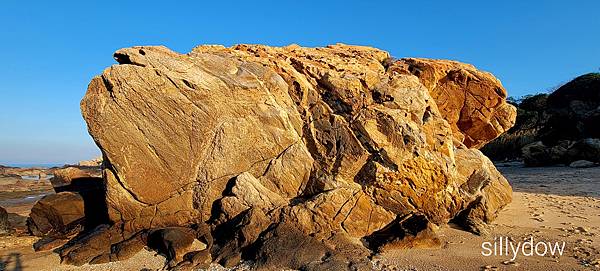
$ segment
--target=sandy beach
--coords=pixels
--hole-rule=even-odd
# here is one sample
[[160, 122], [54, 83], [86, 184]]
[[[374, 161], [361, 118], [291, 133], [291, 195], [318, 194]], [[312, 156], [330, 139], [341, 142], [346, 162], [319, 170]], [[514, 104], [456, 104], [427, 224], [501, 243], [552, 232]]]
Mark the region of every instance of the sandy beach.
[[[507, 177], [514, 189], [513, 202], [501, 212], [498, 218], [492, 225], [491, 236], [479, 236], [457, 229], [451, 225], [438, 229], [443, 245], [438, 249], [418, 249], [389, 251], [373, 257], [372, 261], [374, 270], [599, 270], [600, 248], [600, 167], [581, 169], [561, 167], [526, 168], [516, 165], [508, 167], [500, 165], [499, 170]], [[163, 267], [165, 259], [154, 252], [143, 250], [134, 257], [122, 262], [77, 267], [60, 264], [60, 257], [51, 251], [33, 252], [32, 245], [38, 238], [24, 235], [24, 220], [35, 201], [16, 199], [50, 193], [50, 187], [48, 183], [27, 181], [28, 192], [23, 191], [24, 184], [15, 185], [15, 181], [4, 178], [1, 184], [13, 186], [13, 192], [3, 192], [1, 200], [5, 203], [10, 203], [6, 209], [10, 213], [11, 223], [17, 223], [17, 236], [0, 237], [1, 270], [158, 270]], [[515, 257], [511, 254], [483, 256], [482, 242], [497, 242], [500, 237], [515, 243], [528, 240], [533, 237], [534, 242], [559, 243], [565, 242], [563, 255], [527, 256], [520, 253]]]
[[[395, 270], [598, 270], [600, 257], [600, 168], [576, 169], [565, 167], [526, 168], [520, 167], [498, 167], [514, 188], [513, 202], [504, 209], [492, 226], [492, 234], [488, 236], [477, 236], [451, 227], [443, 228], [440, 234], [445, 241], [442, 249], [416, 249], [390, 252], [381, 256], [381, 264]], [[515, 241], [526, 240], [533, 236], [535, 242], [565, 242], [564, 252], [563, 256], [527, 256], [519, 255], [511, 262], [512, 255], [494, 256], [483, 257], [481, 244], [487, 241], [491, 242], [500, 237], [508, 237]]]

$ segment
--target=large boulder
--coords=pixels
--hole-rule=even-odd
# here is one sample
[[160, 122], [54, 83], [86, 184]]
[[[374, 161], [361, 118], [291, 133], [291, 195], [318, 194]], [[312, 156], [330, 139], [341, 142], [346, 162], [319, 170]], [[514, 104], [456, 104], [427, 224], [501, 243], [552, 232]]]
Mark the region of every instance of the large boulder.
[[506, 102], [507, 93], [499, 80], [489, 73], [478, 70], [471, 65], [454, 61], [413, 58], [403, 58], [393, 65], [394, 69], [417, 76], [429, 90], [431, 95], [436, 102], [441, 114], [451, 125], [454, 137], [468, 147], [479, 148], [502, 134], [515, 124], [517, 113], [514, 106]]
[[[477, 147], [507, 129], [514, 120], [514, 108], [504, 105], [505, 92], [494, 77], [467, 67], [457, 73], [464, 75], [452, 89], [470, 93], [471, 111], [486, 112], [475, 119], [465, 120], [469, 112], [450, 107], [442, 114], [438, 108], [439, 101], [431, 96], [436, 90], [417, 77], [396, 68], [388, 53], [374, 48], [343, 45], [316, 48], [240, 45], [230, 48], [202, 45], [183, 55], [162, 47], [137, 47], [122, 49], [114, 54], [118, 63], [93, 79], [80, 106], [90, 133], [103, 152], [103, 172], [109, 218], [123, 232], [134, 234], [147, 230], [208, 224], [217, 240], [211, 250], [215, 261], [231, 265], [244, 258], [259, 259], [266, 267], [278, 263], [277, 267], [307, 267], [301, 263], [287, 262], [289, 251], [273, 249], [279, 246], [293, 248], [289, 240], [282, 240], [288, 230], [308, 248], [321, 247], [313, 256], [320, 260], [326, 253], [336, 260], [316, 261], [331, 268], [347, 260], [346, 254], [330, 254], [336, 247], [362, 247], [359, 240], [387, 227], [393, 229], [400, 219], [416, 214], [429, 225], [445, 223], [469, 209], [477, 210], [470, 217], [489, 222], [510, 199], [511, 188], [490, 163], [477, 179], [459, 170], [464, 161], [473, 157], [457, 155], [457, 148]], [[86, 248], [76, 244], [64, 250], [70, 259], [89, 260], [92, 256], [78, 257]], [[397, 242], [405, 236], [432, 236], [434, 227], [420, 227], [432, 233], [420, 235], [415, 232], [388, 238]], [[89, 255], [112, 260], [104, 248]], [[103, 228], [97, 236], [109, 235], [113, 228]], [[478, 152], [479, 161], [490, 162]]]

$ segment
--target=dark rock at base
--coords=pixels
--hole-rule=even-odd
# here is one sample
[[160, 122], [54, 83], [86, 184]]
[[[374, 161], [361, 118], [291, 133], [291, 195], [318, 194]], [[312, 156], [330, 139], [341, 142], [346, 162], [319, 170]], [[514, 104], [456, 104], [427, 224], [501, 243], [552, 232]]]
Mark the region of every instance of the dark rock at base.
[[68, 239], [57, 238], [51, 237], [44, 237], [39, 240], [33, 244], [34, 251], [45, 251], [57, 248], [63, 245], [68, 242]]
[[109, 261], [123, 260], [127, 259], [131, 257], [141, 250], [146, 246], [145, 234], [139, 233], [128, 239], [118, 243], [111, 245], [111, 252], [108, 257]]
[[255, 254], [252, 258], [256, 260], [256, 268], [259, 270], [272, 270], [288, 268], [293, 269], [305, 269], [309, 263], [320, 262], [335, 252], [334, 250], [315, 238], [306, 235], [300, 230], [294, 226], [286, 223], [276, 225], [260, 238], [256, 246]]
[[412, 213], [404, 216], [400, 216], [385, 227], [364, 238], [370, 248], [379, 252], [391, 249], [426, 248], [438, 247], [441, 245], [440, 241], [435, 232], [436, 227], [425, 215], [418, 213]]
[[178, 264], [173, 270], [189, 270], [206, 269], [211, 265], [212, 259], [209, 249], [204, 249], [206, 250], [196, 251], [190, 252], [184, 255], [184, 261]]
[[242, 258], [242, 253], [259, 238], [261, 233], [267, 229], [272, 222], [269, 219], [260, 209], [251, 208], [244, 211], [229, 221], [218, 226], [215, 230], [215, 239], [217, 241], [212, 249], [212, 254], [215, 255], [215, 261], [226, 267], [231, 267], [237, 265]]
[[484, 220], [484, 215], [480, 212], [484, 209], [478, 207], [483, 205], [484, 198], [480, 198], [474, 202], [473, 202], [471, 206], [460, 213], [451, 221], [463, 229], [472, 233], [482, 236], [488, 236], [490, 233], [490, 229], [488, 225]]
[[169, 227], [151, 231], [148, 235], [148, 246], [151, 248], [164, 255], [167, 259], [169, 267], [173, 267], [184, 260], [184, 255], [190, 252], [196, 251], [193, 246], [196, 239], [196, 231], [190, 228], [178, 227]]
[[570, 162], [581, 160], [586, 160], [594, 162], [600, 162], [600, 138], [585, 138], [572, 143], [567, 150], [567, 156]]
[[143, 248], [146, 242], [146, 234], [141, 232], [137, 233], [126, 232], [122, 230], [122, 225], [118, 224], [110, 226], [103, 224], [90, 231], [81, 234], [71, 240], [63, 246], [55, 250], [61, 257], [61, 263], [79, 266], [87, 263], [94, 264], [105, 263], [111, 261], [118, 261], [128, 259]]

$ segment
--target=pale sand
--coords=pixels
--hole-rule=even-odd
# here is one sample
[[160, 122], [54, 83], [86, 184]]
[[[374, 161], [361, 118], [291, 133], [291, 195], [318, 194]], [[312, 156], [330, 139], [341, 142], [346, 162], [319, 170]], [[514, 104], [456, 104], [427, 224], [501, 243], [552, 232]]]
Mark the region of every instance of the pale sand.
[[[390, 251], [373, 258], [374, 268], [388, 270], [600, 270], [600, 266], [594, 262], [600, 259], [600, 167], [587, 169], [572, 169], [567, 167], [533, 168], [508, 167], [500, 169], [510, 181], [515, 191], [513, 201], [499, 216], [492, 226], [492, 235], [483, 238], [451, 227], [444, 227], [439, 231], [444, 244], [441, 249], [419, 249]], [[78, 267], [60, 265], [58, 256], [51, 252], [33, 252], [31, 245], [37, 239], [32, 237], [0, 237], [0, 254], [7, 264], [5, 270], [14, 270], [16, 259], [19, 259], [21, 270], [160, 270], [164, 264], [164, 258], [152, 252], [144, 250], [131, 259], [122, 262]], [[516, 242], [533, 235], [534, 241], [553, 242], [565, 242], [565, 252], [561, 257], [518, 256], [514, 262], [509, 261], [513, 256], [482, 256], [481, 242], [493, 242], [495, 237], [510, 237]], [[9, 212], [17, 211], [21, 215], [26, 215], [25, 206], [7, 208]]]
[[[538, 168], [514, 168], [499, 168], [511, 183], [515, 192], [513, 202], [502, 211], [497, 220], [493, 223], [491, 236], [483, 237], [477, 236], [449, 227], [442, 228], [440, 233], [446, 245], [440, 249], [419, 249], [388, 252], [381, 256], [380, 265], [386, 266], [391, 270], [600, 270], [597, 260], [600, 260], [600, 167], [587, 169], [574, 169], [566, 167]], [[534, 236], [534, 241], [555, 242], [565, 242], [565, 252], [562, 256], [554, 258], [547, 256], [543, 257], [518, 255], [514, 263], [509, 261], [513, 256], [482, 256], [481, 242], [493, 242], [495, 237], [501, 236], [514, 238], [515, 243], [530, 236]]]

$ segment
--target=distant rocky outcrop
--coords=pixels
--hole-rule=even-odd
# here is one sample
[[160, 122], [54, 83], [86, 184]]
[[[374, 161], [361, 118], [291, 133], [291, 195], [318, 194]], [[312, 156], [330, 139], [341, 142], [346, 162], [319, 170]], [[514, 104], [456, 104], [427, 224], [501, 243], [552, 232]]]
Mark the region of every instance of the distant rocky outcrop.
[[553, 145], [563, 140], [575, 141], [587, 138], [600, 138], [600, 103], [600, 73], [592, 73], [578, 77], [559, 88], [547, 97], [547, 106], [550, 116], [540, 132], [540, 139], [547, 145]]
[[78, 162], [78, 166], [83, 167], [100, 167], [102, 163], [102, 157], [98, 157], [90, 160], [86, 160], [80, 161]]
[[65, 186], [71, 185], [72, 181], [82, 178], [89, 178], [93, 176], [90, 173], [75, 167], [65, 167], [67, 168], [58, 169], [53, 172], [54, 176], [49, 179], [54, 188], [57, 188]]
[[485, 146], [482, 150], [493, 159], [498, 160], [522, 158], [528, 166], [540, 166], [560, 164], [569, 164], [578, 160], [588, 160], [594, 162], [599, 162], [600, 156], [600, 127], [600, 73], [590, 73], [576, 78], [549, 94], [539, 94], [525, 98], [518, 105], [518, 114], [516, 125], [505, 134]]
[[52, 173], [54, 169], [52, 168], [48, 168], [34, 167], [30, 168], [10, 167], [9, 167], [4, 166], [0, 167], [0, 177], [13, 177], [20, 178], [26, 176], [44, 177], [48, 174], [52, 174]]
[[[511, 186], [477, 148], [509, 128], [514, 121], [514, 108], [505, 102], [506, 93], [496, 78], [469, 65], [449, 61], [414, 59], [393, 60], [387, 52], [368, 47], [339, 45], [317, 48], [238, 45], [231, 48], [200, 45], [187, 54], [180, 54], [163, 47], [135, 47], [118, 50], [114, 56], [118, 63], [93, 79], [80, 106], [90, 133], [103, 152], [103, 182], [110, 222], [74, 239], [58, 250], [64, 262], [72, 264], [97, 263], [127, 258], [145, 245], [168, 251], [169, 266], [175, 268], [201, 267], [213, 261], [230, 267], [245, 259], [254, 261], [257, 268], [332, 269], [368, 268], [367, 258], [373, 250], [440, 245], [435, 240], [435, 228], [452, 220], [473, 232], [485, 234], [486, 226], [511, 199]], [[192, 246], [193, 239], [202, 242], [201, 246]]]

